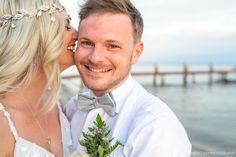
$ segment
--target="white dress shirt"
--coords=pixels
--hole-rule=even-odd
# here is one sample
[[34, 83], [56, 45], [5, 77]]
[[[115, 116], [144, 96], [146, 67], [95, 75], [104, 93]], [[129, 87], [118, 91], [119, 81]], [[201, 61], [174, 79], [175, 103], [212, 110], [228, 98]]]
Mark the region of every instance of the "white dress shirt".
[[[191, 151], [191, 145], [185, 130], [173, 112], [169, 109], [167, 105], [158, 98], [149, 93], [129, 75], [126, 81], [113, 91], [111, 91], [116, 103], [116, 110], [117, 116], [111, 117], [101, 108], [94, 109], [88, 112], [79, 111], [76, 106], [77, 96], [71, 98], [66, 107], [66, 115], [71, 121], [72, 138], [74, 144], [74, 148], [84, 150], [86, 149], [79, 144], [79, 142], [82, 138], [82, 131], [87, 132], [89, 127], [91, 127], [98, 113], [99, 113], [109, 126], [111, 129], [111, 137], [114, 137], [113, 143], [118, 139], [125, 147], [119, 146], [111, 155], [111, 157], [162, 157], [190, 157]], [[92, 91], [85, 93], [89, 95], [93, 95]]]

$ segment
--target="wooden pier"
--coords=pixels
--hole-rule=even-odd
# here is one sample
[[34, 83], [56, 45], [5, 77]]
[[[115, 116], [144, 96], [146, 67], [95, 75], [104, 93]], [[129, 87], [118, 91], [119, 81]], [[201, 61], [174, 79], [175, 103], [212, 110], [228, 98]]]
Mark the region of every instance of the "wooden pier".
[[[183, 70], [181, 71], [174, 71], [162, 72], [158, 71], [158, 66], [156, 65], [155, 64], [152, 72], [132, 72], [132, 75], [135, 76], [152, 76], [153, 78], [153, 86], [157, 86], [157, 79], [159, 76], [161, 81], [160, 85], [163, 86], [165, 85], [165, 76], [169, 76], [173, 75], [178, 76], [182, 76], [182, 82], [183, 86], [187, 86], [188, 82], [188, 77], [191, 77], [192, 83], [193, 84], [197, 83], [196, 82], [196, 78], [195, 80], [196, 75], [208, 75], [208, 84], [211, 85], [213, 84], [213, 75], [219, 75], [219, 81], [223, 83], [227, 83], [227, 75], [231, 74], [235, 74], [236, 76], [236, 69], [228, 70], [215, 70], [213, 66], [214, 65], [209, 65], [209, 66], [208, 70], [195, 70], [193, 71], [189, 70], [188, 66], [187, 65], [183, 65]], [[81, 77], [78, 75], [71, 75], [69, 76], [63, 76], [62, 79], [73, 79]]]

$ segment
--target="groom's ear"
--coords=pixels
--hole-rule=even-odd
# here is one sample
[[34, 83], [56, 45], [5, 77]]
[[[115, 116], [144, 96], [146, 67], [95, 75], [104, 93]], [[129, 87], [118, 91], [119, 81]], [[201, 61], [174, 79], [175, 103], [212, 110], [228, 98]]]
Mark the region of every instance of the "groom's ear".
[[134, 48], [132, 56], [132, 64], [133, 64], [137, 63], [143, 51], [143, 49], [144, 45], [142, 41], [138, 41], [140, 42], [137, 42]]

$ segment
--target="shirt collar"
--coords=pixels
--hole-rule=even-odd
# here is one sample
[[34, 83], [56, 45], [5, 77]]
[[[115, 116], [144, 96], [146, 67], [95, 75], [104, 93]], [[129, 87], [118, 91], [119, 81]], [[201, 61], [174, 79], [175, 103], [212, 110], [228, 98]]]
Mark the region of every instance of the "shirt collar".
[[122, 106], [129, 95], [130, 91], [132, 90], [134, 85], [134, 81], [131, 75], [129, 75], [125, 81], [118, 87], [111, 92], [116, 103], [116, 113], [119, 113], [122, 107]]

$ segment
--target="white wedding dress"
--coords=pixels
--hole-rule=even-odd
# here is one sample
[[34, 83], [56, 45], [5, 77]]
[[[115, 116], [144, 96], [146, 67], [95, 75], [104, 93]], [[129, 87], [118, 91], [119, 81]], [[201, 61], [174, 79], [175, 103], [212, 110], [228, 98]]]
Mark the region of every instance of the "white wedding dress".
[[[9, 112], [7, 112], [2, 104], [0, 102], [0, 113], [2, 112], [7, 119], [9, 124], [9, 127], [11, 131], [14, 136], [16, 142], [15, 144], [14, 153], [14, 157], [55, 157], [55, 155], [38, 145], [23, 138], [18, 135], [17, 130], [14, 125], [13, 121], [11, 119]], [[70, 125], [67, 119], [62, 111], [60, 106], [58, 104], [59, 110], [60, 119], [62, 136], [63, 151], [64, 157], [68, 157], [70, 153], [70, 148], [72, 145], [71, 135], [70, 130]]]

